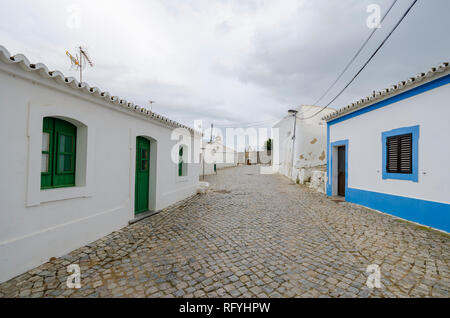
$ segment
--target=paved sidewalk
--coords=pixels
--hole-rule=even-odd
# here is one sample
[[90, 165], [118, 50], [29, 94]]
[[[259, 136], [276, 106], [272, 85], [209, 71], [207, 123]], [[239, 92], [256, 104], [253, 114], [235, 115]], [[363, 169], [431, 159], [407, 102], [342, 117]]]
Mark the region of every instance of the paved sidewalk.
[[[450, 283], [450, 239], [447, 235], [425, 229], [346, 202], [337, 203], [323, 195], [293, 183], [280, 175], [260, 175], [258, 166], [222, 170], [215, 176], [206, 177], [213, 187], [205, 194], [196, 196], [147, 219], [127, 227], [61, 258], [55, 259], [14, 279], [0, 285], [0, 297], [314, 297], [449, 297]], [[66, 288], [67, 275], [66, 266], [73, 263], [80, 264], [82, 289], [76, 290]], [[382, 289], [368, 289], [366, 267], [371, 264], [380, 265]]]

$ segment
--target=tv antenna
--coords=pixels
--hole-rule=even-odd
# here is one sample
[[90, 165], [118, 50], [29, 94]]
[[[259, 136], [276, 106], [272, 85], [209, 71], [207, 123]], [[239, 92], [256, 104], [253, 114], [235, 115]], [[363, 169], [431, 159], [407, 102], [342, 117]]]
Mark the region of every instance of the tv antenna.
[[153, 104], [157, 102], [150, 100], [149, 102], [150, 106], [150, 109], [153, 113], [152, 106]]
[[71, 62], [72, 66], [76, 67], [79, 70], [80, 74], [80, 84], [82, 81], [82, 73], [84, 68], [88, 65], [92, 68], [94, 66], [92, 61], [88, 54], [87, 50], [80, 46], [77, 49], [78, 53], [74, 56], [68, 51], [66, 51], [66, 54], [69, 58]]

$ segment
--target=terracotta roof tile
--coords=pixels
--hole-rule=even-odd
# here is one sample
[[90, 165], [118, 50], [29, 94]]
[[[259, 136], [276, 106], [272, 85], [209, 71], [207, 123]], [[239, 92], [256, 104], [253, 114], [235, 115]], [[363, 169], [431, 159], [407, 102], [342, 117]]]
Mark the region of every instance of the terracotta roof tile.
[[371, 95], [349, 104], [346, 106], [334, 112], [327, 115], [322, 118], [323, 120], [330, 121], [334, 119], [368, 106], [376, 102], [378, 102], [388, 98], [396, 94], [409, 89], [415, 86], [418, 86], [420, 81], [426, 80], [428, 81], [432, 79], [437, 78], [445, 74], [449, 73], [450, 69], [449, 62], [444, 62], [426, 72], [420, 73], [416, 75], [389, 87], [376, 92]]
[[201, 134], [201, 133], [191, 128], [176, 122], [137, 105], [121, 98], [117, 96], [113, 96], [108, 92], [101, 91], [98, 87], [90, 87], [88, 83], [84, 82], [79, 82], [73, 77], [65, 77], [64, 74], [59, 71], [50, 71], [45, 64], [39, 63], [30, 63], [26, 56], [19, 54], [12, 56], [6, 48], [0, 45], [0, 61], [7, 64], [17, 64], [24, 70], [30, 72], [37, 72], [41, 77], [54, 79], [58, 83], [75, 89], [84, 91], [92, 96], [96, 97], [131, 110], [151, 120], [155, 120], [167, 126], [175, 128], [183, 128], [187, 129], [192, 133]]

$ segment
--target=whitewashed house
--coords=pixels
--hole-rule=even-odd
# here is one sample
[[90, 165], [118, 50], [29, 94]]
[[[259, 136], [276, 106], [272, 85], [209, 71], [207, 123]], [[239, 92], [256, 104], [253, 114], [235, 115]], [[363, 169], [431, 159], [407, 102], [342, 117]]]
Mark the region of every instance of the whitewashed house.
[[[199, 160], [187, 160], [193, 154], [188, 144], [179, 146], [170, 136], [175, 128], [185, 128], [183, 137], [200, 142], [201, 135], [173, 121], [88, 85], [66, 77], [58, 71], [50, 72], [44, 64], [32, 64], [22, 55], [11, 56], [5, 48], [0, 45], [0, 143], [3, 147], [0, 158], [1, 175], [0, 188], [0, 283], [55, 257], [60, 256], [125, 226], [132, 220], [166, 207], [196, 193], [200, 170]], [[181, 159], [173, 161], [172, 152]]]
[[238, 165], [244, 165], [248, 164], [246, 162], [246, 152], [238, 152]]
[[203, 149], [201, 163], [202, 175], [210, 175], [215, 174], [217, 170], [238, 166], [238, 153], [234, 149], [227, 147], [223, 144], [220, 136], [218, 136], [211, 142], [207, 142], [203, 141]]
[[327, 145], [328, 155], [328, 170], [327, 195], [332, 196], [341, 195], [348, 201], [362, 205], [409, 220], [449, 232], [450, 228], [450, 166], [448, 161], [450, 156], [450, 70], [449, 63], [443, 63], [425, 73], [421, 73], [397, 84], [377, 92], [324, 117], [327, 121], [328, 137]]
[[[327, 140], [326, 135], [326, 122], [318, 116], [308, 118], [322, 108], [318, 106], [308, 105], [302, 105], [294, 110], [298, 111], [296, 121], [293, 115], [288, 116], [282, 119], [272, 127], [278, 130], [279, 142], [275, 140], [273, 146], [279, 153], [279, 163], [274, 162], [274, 165], [278, 165], [278, 172], [284, 175], [295, 181], [300, 177], [300, 173], [302, 169], [309, 169], [326, 164], [326, 144]], [[325, 109], [322, 113], [327, 114], [331, 113], [335, 110], [329, 109]], [[295, 124], [295, 142], [293, 142], [294, 130], [294, 122]]]
[[245, 164], [248, 165], [254, 165], [259, 164], [258, 159], [258, 150], [252, 150], [254, 149], [250, 146], [246, 149], [245, 154]]
[[260, 164], [265, 165], [271, 165], [272, 161], [272, 158], [271, 151], [263, 150], [253, 150], [252, 147], [247, 148], [244, 152], [239, 152], [238, 155], [238, 164], [241, 165], [256, 165]]

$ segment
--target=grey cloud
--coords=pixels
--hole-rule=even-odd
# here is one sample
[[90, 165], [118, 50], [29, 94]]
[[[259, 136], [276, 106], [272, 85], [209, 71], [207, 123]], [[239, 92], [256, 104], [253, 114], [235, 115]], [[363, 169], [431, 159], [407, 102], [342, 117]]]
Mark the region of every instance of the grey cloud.
[[[257, 84], [270, 90], [280, 102], [293, 103], [313, 103], [333, 81], [369, 34], [370, 30], [364, 25], [368, 15], [365, 10], [369, 2], [317, 1], [310, 2], [298, 12], [292, 20], [271, 31], [257, 34], [254, 40], [254, 48], [251, 54], [247, 56], [238, 71], [240, 80]], [[426, 69], [449, 57], [450, 45], [440, 40], [448, 31], [450, 24], [445, 17], [450, 11], [449, 1], [439, 0], [419, 3], [366, 70], [334, 105], [339, 107], [355, 98], [362, 97], [383, 85], [387, 86], [415, 73]], [[330, 100], [350, 78], [374, 50], [403, 12], [409, 3], [400, 0], [388, 18], [383, 28], [379, 30], [356, 62], [324, 101]], [[382, 9], [387, 9], [388, 1], [383, 1]]]
[[[42, 62], [71, 76], [76, 76], [75, 72], [71, 72], [64, 51], [86, 43], [97, 67], [86, 70], [86, 79], [91, 84], [147, 108], [149, 99], [157, 102], [153, 107], [156, 111], [187, 124], [196, 119], [218, 122], [249, 123], [281, 118], [291, 106], [314, 102], [333, 81], [370, 32], [365, 24], [368, 14], [366, 10], [368, 4], [379, 3], [384, 11], [392, 0], [307, 0], [302, 2], [259, 0], [246, 1], [234, 0], [181, 0], [126, 3], [122, 1], [91, 2], [79, 0], [83, 10], [82, 27], [76, 31], [65, 28], [66, 8], [74, 1], [64, 0], [56, 2], [47, 0], [32, 1], [16, 0], [0, 11], [0, 34], [2, 43], [13, 53], [24, 53], [34, 62]], [[355, 82], [332, 106], [339, 107], [367, 95], [374, 89], [383, 88], [450, 58], [450, 44], [448, 40], [450, 2], [446, 0], [420, 1], [379, 53]], [[361, 56], [322, 103], [329, 101], [351, 77], [381, 41], [412, 0], [399, 0], [383, 27], [371, 41]], [[115, 6], [120, 6], [120, 12], [113, 11]]]

